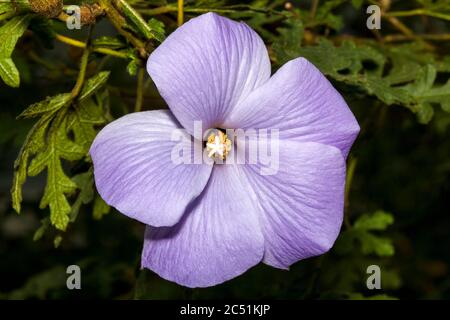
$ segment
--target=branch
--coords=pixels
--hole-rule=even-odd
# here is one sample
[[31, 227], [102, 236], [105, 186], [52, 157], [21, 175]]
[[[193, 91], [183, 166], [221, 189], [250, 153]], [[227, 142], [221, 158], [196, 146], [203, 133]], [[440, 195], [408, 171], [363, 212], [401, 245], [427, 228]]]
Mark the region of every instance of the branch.
[[[94, 47], [91, 50], [91, 51], [120, 58], [127, 59], [129, 58], [127, 54], [125, 53], [116, 51], [108, 48]], [[65, 36], [58, 34], [56, 34], [56, 40], [69, 45], [80, 48], [85, 48], [86, 44], [78, 40]]]
[[404, 11], [393, 11], [385, 14], [386, 16], [391, 17], [407, 17], [412, 16], [423, 15], [432, 17], [445, 20], [450, 21], [450, 14], [436, 12], [425, 9], [414, 9], [416, 10]]

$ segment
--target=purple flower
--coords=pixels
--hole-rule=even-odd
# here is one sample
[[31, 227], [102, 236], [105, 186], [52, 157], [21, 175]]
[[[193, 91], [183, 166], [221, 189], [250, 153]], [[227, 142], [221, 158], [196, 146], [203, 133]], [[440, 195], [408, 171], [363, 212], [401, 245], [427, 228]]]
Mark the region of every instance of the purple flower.
[[[106, 126], [95, 139], [90, 151], [94, 164], [96, 186], [104, 200], [124, 214], [147, 224], [141, 267], [149, 268], [164, 278], [189, 287], [205, 287], [221, 283], [241, 274], [261, 261], [276, 268], [288, 269], [296, 261], [321, 254], [329, 250], [338, 235], [342, 222], [345, 179], [345, 159], [360, 127], [342, 97], [316, 68], [304, 58], [295, 59], [285, 64], [272, 77], [268, 53], [262, 39], [249, 27], [209, 12], [191, 20], [176, 30], [149, 57], [147, 69], [170, 110], [147, 111], [127, 115]], [[173, 130], [184, 128], [187, 142], [194, 133], [194, 121], [202, 121], [203, 128], [279, 129], [279, 169], [274, 175], [260, 175], [261, 164], [175, 164], [170, 154], [179, 142], [172, 139]], [[227, 139], [222, 133], [208, 138], [208, 151], [214, 156], [227, 151]]]

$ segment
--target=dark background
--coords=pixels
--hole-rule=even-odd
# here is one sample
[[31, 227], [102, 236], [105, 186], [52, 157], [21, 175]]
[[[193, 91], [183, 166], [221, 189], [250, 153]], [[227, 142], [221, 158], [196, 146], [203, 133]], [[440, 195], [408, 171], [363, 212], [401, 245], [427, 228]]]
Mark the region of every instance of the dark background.
[[[364, 251], [360, 242], [342, 240], [326, 255], [296, 263], [289, 272], [259, 265], [238, 278], [212, 288], [191, 290], [163, 280], [152, 272], [139, 270], [144, 226], [114, 211], [99, 220], [92, 219], [92, 206], [83, 206], [76, 222], [69, 227], [57, 249], [52, 242], [56, 234], [50, 230], [39, 241], [33, 241], [33, 234], [49, 211], [38, 208], [45, 184], [45, 174], [26, 180], [22, 213], [18, 216], [11, 207], [10, 193], [13, 171], [13, 162], [34, 120], [15, 120], [16, 116], [30, 104], [43, 99], [47, 96], [70, 90], [73, 85], [81, 51], [56, 42], [53, 49], [47, 49], [34, 40], [33, 32], [27, 32], [19, 43], [13, 57], [21, 72], [22, 84], [19, 89], [13, 89], [0, 82], [0, 299], [126, 298], [166, 299], [201, 298], [271, 298], [304, 299], [353, 298], [450, 299], [450, 279], [449, 274], [450, 248], [450, 114], [436, 108], [434, 118], [427, 124], [420, 124], [413, 113], [401, 106], [388, 106], [373, 97], [363, 93], [355, 94], [355, 88], [334, 82], [357, 117], [362, 129], [349, 157], [356, 165], [349, 193], [346, 214], [348, 225], [344, 225], [340, 239], [353, 232], [351, 227], [363, 214], [371, 214], [379, 210], [389, 213], [395, 220], [393, 224], [370, 232], [374, 237], [384, 239], [396, 249], [394, 254], [379, 254]], [[116, 117], [133, 110], [136, 79], [125, 72], [126, 63], [116, 59], [107, 59], [104, 67], [113, 71], [108, 86], [111, 96], [112, 114]], [[365, 5], [359, 10], [347, 3], [332, 11], [342, 18], [343, 25], [338, 31], [330, 29], [331, 35], [348, 35], [373, 39], [374, 35], [365, 28]], [[437, 33], [449, 33], [449, 22], [413, 17], [404, 21], [415, 31], [420, 32], [428, 28]], [[78, 264], [82, 270], [82, 290], [68, 291], [65, 286], [67, 265]], [[369, 291], [366, 287], [367, 266], [373, 264], [380, 265], [382, 272], [382, 290]], [[145, 90], [144, 109], [157, 109], [165, 106], [150, 82]], [[431, 42], [437, 49], [433, 52], [438, 58], [450, 55], [448, 40]], [[95, 35], [114, 34], [114, 29], [103, 19], [95, 28]], [[394, 1], [397, 11], [414, 5], [409, 1]], [[302, 10], [310, 10], [311, 1], [300, 1], [293, 6]], [[83, 31], [70, 33], [72, 37], [82, 39], [87, 32]], [[384, 20], [382, 32], [394, 32]], [[323, 35], [325, 31], [319, 26], [310, 30]], [[440, 75], [443, 84], [449, 77], [450, 73]], [[174, 14], [168, 14], [165, 19], [174, 22]], [[278, 37], [275, 26], [267, 26]], [[68, 162], [66, 170], [70, 172], [74, 166]], [[41, 60], [46, 61], [52, 68], [44, 66]], [[60, 26], [60, 33], [70, 34]], [[272, 39], [265, 38], [269, 46]], [[93, 61], [92, 72], [97, 64]]]

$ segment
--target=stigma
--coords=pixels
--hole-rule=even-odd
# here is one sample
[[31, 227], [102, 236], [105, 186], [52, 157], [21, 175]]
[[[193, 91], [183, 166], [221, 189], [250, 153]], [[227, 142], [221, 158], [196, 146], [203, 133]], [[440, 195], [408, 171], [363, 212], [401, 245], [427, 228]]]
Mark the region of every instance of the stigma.
[[220, 159], [225, 160], [231, 149], [231, 142], [228, 138], [226, 134], [219, 130], [213, 130], [208, 136], [206, 143], [206, 149], [208, 153], [208, 157], [215, 159]]

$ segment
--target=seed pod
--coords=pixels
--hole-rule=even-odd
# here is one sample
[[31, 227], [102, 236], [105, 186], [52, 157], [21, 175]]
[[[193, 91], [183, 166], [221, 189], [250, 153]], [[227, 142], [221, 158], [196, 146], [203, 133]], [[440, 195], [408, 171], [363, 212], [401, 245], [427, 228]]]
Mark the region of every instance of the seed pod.
[[63, 9], [63, 0], [29, 0], [29, 3], [32, 10], [37, 13], [49, 18], [57, 17], [62, 11]]
[[97, 17], [103, 14], [103, 11], [100, 6], [96, 4], [90, 5], [85, 5], [81, 6], [80, 11], [81, 24], [83, 25], [87, 25], [95, 23]]

